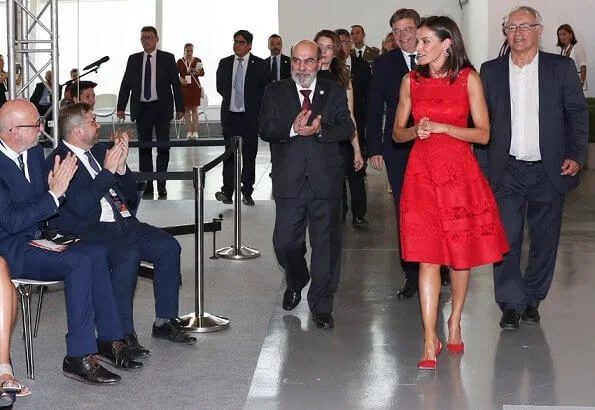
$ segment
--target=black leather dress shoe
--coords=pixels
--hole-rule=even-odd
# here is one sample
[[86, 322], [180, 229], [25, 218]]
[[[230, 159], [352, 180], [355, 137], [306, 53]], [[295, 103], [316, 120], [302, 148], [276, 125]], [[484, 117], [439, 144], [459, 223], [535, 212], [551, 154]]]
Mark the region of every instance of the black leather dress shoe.
[[540, 315], [537, 308], [532, 306], [528, 305], [525, 310], [521, 315], [521, 319], [525, 322], [529, 323], [534, 324], [538, 323], [540, 320]]
[[167, 190], [165, 188], [161, 188], [159, 189], [158, 190], [158, 196], [162, 198], [167, 196]]
[[397, 296], [398, 299], [408, 299], [414, 297], [417, 292], [418, 288], [416, 284], [415, 284], [411, 281], [406, 279], [404, 284], [402, 288], [398, 291]]
[[312, 312], [312, 318], [315, 323], [316, 327], [320, 329], [333, 328], [334, 328], [334, 318], [333, 318], [331, 313], [324, 313]]
[[128, 351], [133, 358], [134, 359], [142, 359], [150, 356], [150, 351], [144, 347], [138, 342], [138, 338], [136, 332], [133, 332], [127, 335], [126, 334], [124, 341], [128, 347]]
[[287, 288], [284, 294], [282, 306], [284, 310], [289, 311], [293, 310], [300, 302], [301, 300], [301, 290], [298, 292], [294, 292], [288, 289]]
[[98, 353], [96, 356], [97, 360], [110, 365], [116, 368], [126, 371], [135, 371], [143, 369], [143, 364], [134, 360], [133, 356], [129, 350], [127, 344], [120, 340], [111, 342], [98, 342]]
[[219, 201], [225, 204], [231, 204], [233, 203], [232, 199], [223, 192], [221, 191], [219, 191], [215, 193], [215, 198]]
[[352, 221], [352, 225], [355, 227], [359, 226], [368, 225], [369, 223], [365, 218], [361, 217], [353, 217]]
[[143, 193], [143, 198], [148, 199], [152, 199], [154, 195], [154, 191], [153, 186], [151, 183], [149, 186], [148, 184]]
[[442, 286], [446, 286], [450, 284], [450, 275], [449, 268], [446, 266], [442, 265], [440, 268], [441, 284]]
[[99, 364], [99, 363], [93, 355], [88, 355], [81, 357], [73, 357], [65, 356], [63, 363], [63, 373], [65, 376], [81, 382], [93, 385], [107, 385], [119, 383], [122, 378], [118, 375], [109, 371]]
[[242, 199], [242, 203], [248, 206], [253, 206], [256, 204], [251, 196], [252, 195], [244, 195]]
[[189, 345], [194, 344], [198, 341], [195, 337], [191, 336], [184, 331], [176, 319], [171, 319], [159, 327], [153, 324], [152, 331], [152, 336], [156, 338], [166, 339], [174, 343]]
[[500, 327], [505, 330], [519, 330], [519, 325], [520, 315], [516, 310], [512, 309], [504, 309], [501, 319], [499, 323]]

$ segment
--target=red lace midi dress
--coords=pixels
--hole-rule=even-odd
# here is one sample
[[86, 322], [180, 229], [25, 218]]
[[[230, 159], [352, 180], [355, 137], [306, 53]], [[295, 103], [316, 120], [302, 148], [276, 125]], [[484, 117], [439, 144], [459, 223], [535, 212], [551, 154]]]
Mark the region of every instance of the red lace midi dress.
[[[415, 139], [408, 162], [401, 194], [400, 219], [401, 250], [403, 260], [447, 265], [460, 270], [500, 261], [509, 248], [492, 191], [473, 154], [471, 144], [445, 134], [433, 133], [428, 139]], [[469, 102], [467, 84], [470, 68], [462, 69], [452, 85], [449, 78], [416, 78], [414, 71], [410, 74], [412, 113], [415, 123], [426, 116], [432, 121], [463, 127], [467, 127], [469, 115]]]

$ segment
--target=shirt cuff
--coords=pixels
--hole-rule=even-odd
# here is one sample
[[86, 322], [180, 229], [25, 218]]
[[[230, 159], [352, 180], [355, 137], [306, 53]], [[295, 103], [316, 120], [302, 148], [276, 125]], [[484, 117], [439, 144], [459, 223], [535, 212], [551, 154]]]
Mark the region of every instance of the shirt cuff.
[[55, 203], [57, 208], [61, 207], [60, 206], [60, 202], [58, 198], [52, 191], [48, 191], [49, 193], [52, 197]]
[[293, 126], [291, 126], [289, 135], [290, 139], [292, 137], [294, 137], [298, 135], [298, 133], [294, 131]]

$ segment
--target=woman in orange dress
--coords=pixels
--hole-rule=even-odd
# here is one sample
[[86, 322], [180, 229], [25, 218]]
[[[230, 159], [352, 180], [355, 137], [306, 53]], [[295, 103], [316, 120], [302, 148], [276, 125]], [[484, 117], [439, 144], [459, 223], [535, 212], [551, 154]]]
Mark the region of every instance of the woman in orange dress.
[[198, 138], [198, 109], [200, 102], [202, 91], [201, 85], [198, 77], [204, 76], [204, 71], [201, 59], [193, 56], [194, 45], [188, 42], [184, 47], [184, 56], [177, 61], [177, 67], [184, 97], [185, 111], [185, 121], [187, 132], [187, 138]]
[[[459, 29], [454, 21], [445, 16], [433, 16], [422, 19], [417, 29], [417, 69], [409, 73], [403, 78], [392, 139], [397, 142], [414, 141], [406, 170], [401, 196], [400, 212], [402, 257], [405, 261], [420, 262], [419, 291], [424, 333], [424, 353], [418, 369], [435, 369], [437, 357], [442, 347], [436, 331], [440, 287], [440, 265], [450, 266], [452, 297], [452, 311], [448, 321], [447, 350], [459, 354], [464, 348], [461, 332], [461, 315], [467, 292], [471, 268], [500, 261], [509, 249], [493, 193], [473, 154], [471, 144], [487, 144], [490, 136], [489, 118], [481, 81], [468, 59]], [[406, 127], [411, 114], [415, 125]], [[468, 126], [469, 113], [473, 121], [473, 127]]]

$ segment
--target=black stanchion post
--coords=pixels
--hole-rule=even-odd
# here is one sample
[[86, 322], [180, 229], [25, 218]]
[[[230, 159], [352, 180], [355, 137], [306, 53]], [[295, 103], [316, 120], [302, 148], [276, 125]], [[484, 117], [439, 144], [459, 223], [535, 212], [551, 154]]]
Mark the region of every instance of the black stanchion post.
[[189, 332], [212, 332], [226, 329], [229, 325], [230, 321], [226, 318], [212, 315], [204, 312], [204, 189], [205, 173], [203, 167], [193, 167], [194, 176], [195, 198], [195, 229], [194, 233], [195, 237], [195, 312], [182, 317], [183, 329]]
[[234, 244], [232, 245], [218, 250], [217, 253], [221, 258], [238, 260], [255, 258], [260, 256], [260, 252], [256, 249], [241, 245], [241, 175], [242, 165], [241, 161], [242, 155], [242, 137], [235, 137], [237, 141], [234, 154], [235, 176], [235, 188], [234, 211]]

